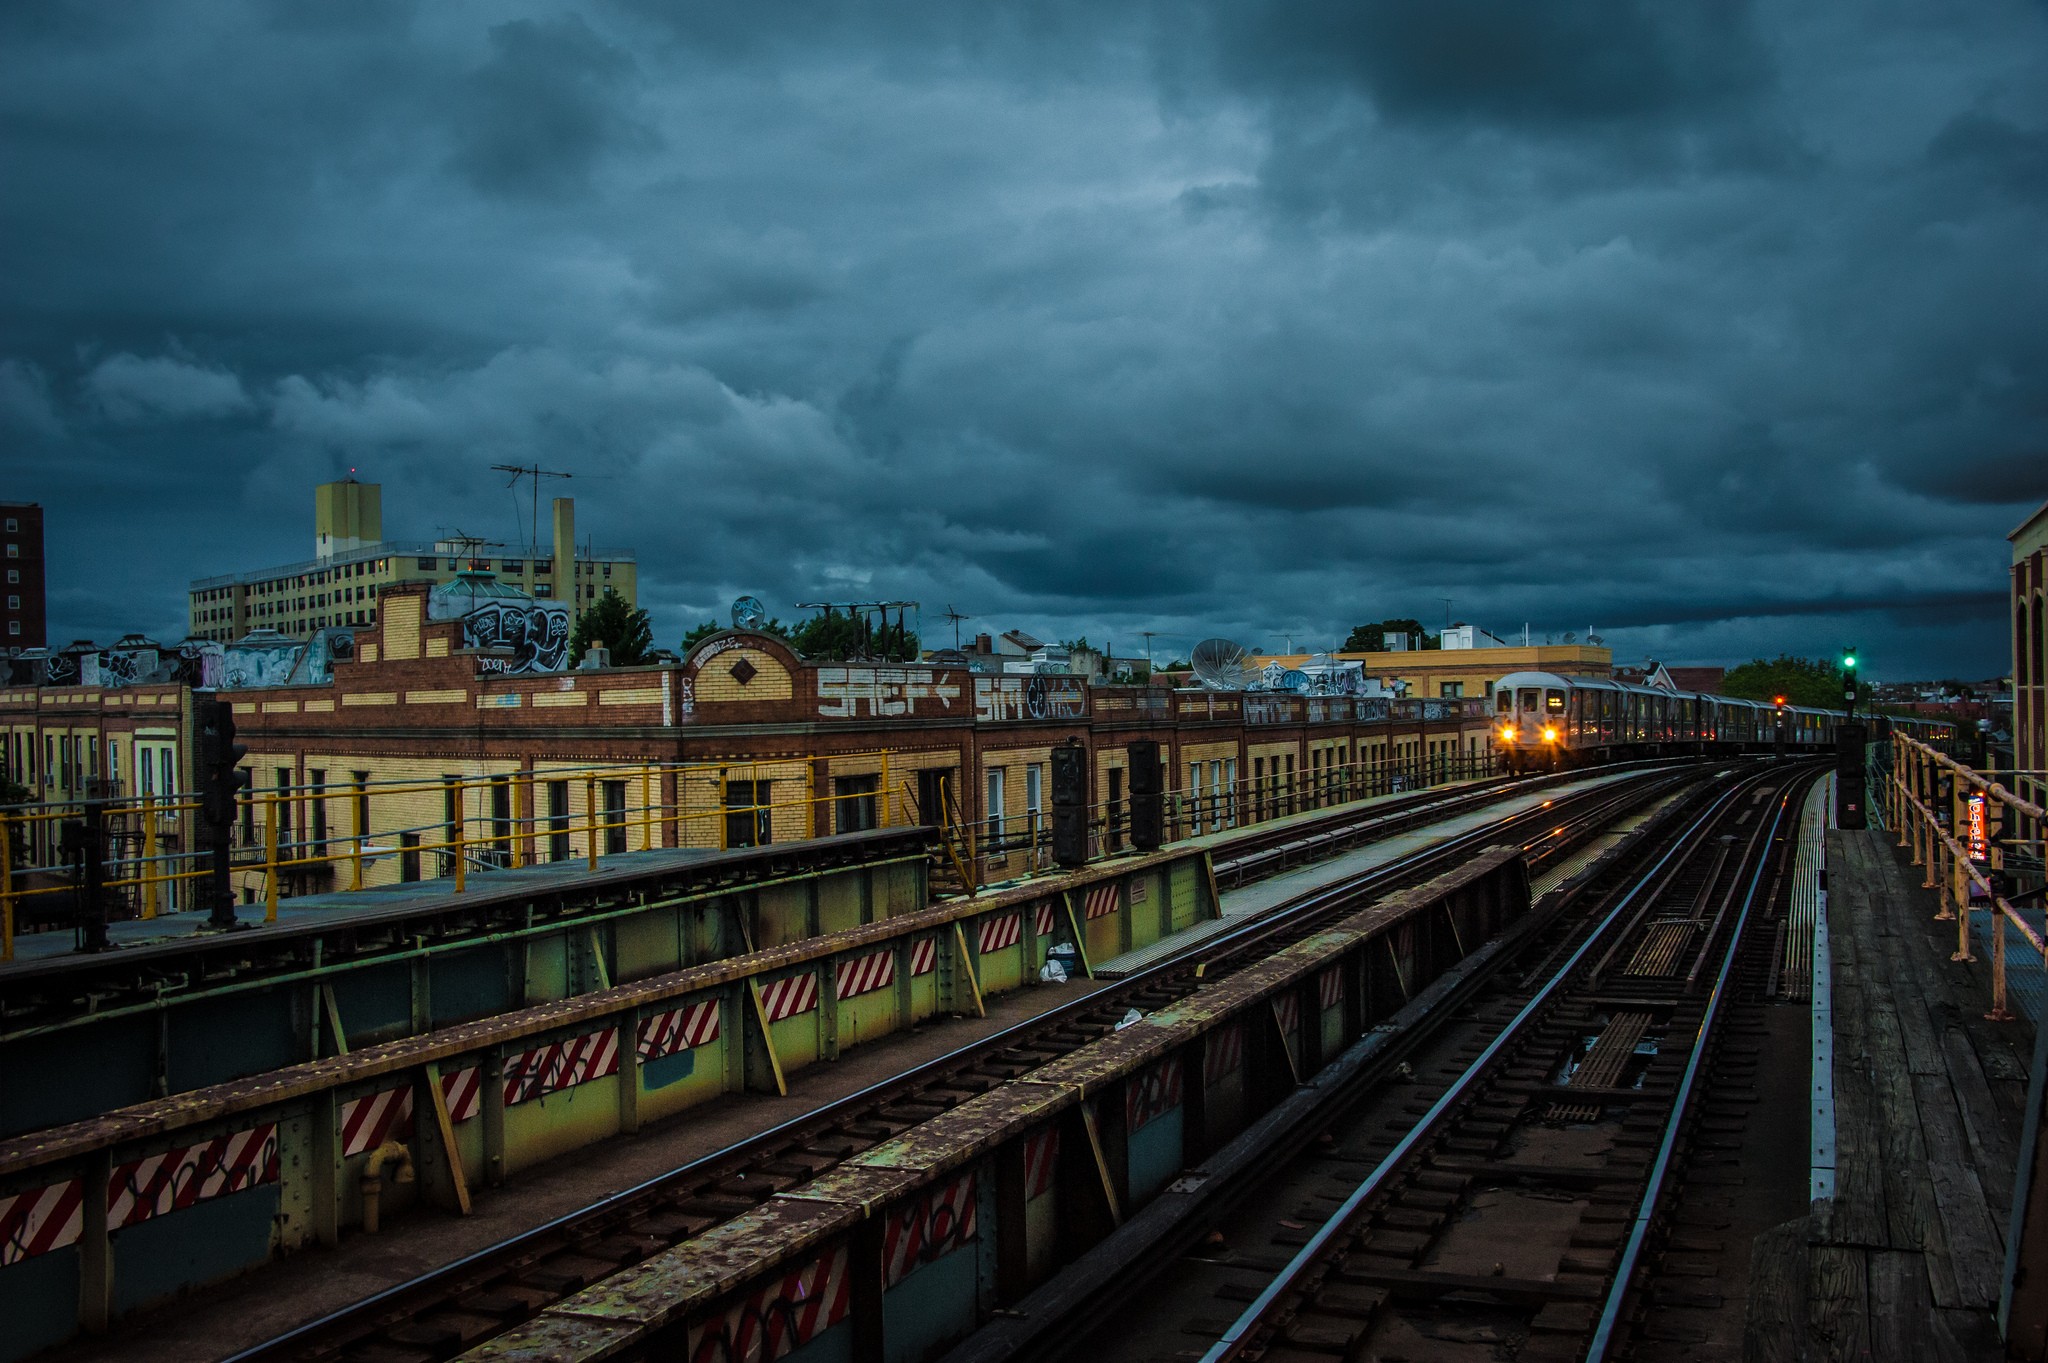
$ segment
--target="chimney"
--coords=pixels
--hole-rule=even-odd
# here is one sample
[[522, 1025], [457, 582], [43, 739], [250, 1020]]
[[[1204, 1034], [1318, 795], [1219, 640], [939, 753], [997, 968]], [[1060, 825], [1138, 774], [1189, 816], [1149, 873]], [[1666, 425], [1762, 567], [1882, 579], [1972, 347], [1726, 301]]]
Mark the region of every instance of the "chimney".
[[974, 638], [974, 648], [977, 653], [986, 654], [993, 652], [992, 636], [987, 633], [978, 633]]
[[573, 498], [562, 497], [553, 499], [553, 556], [552, 573], [555, 597], [568, 602], [573, 615], [581, 609], [581, 596], [575, 570], [575, 524]]

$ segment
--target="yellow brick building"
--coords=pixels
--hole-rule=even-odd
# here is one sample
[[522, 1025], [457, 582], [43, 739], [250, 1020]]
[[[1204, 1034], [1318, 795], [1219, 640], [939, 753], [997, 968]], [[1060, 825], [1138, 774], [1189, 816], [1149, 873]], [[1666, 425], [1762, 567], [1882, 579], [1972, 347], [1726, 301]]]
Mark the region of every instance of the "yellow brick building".
[[259, 627], [299, 638], [324, 628], [374, 625], [383, 588], [407, 582], [444, 583], [475, 560], [494, 570], [500, 582], [537, 598], [569, 600], [573, 611], [583, 610], [609, 587], [637, 605], [637, 561], [632, 550], [577, 548], [573, 499], [553, 500], [551, 552], [489, 555], [450, 540], [427, 543], [388, 541], [382, 537], [380, 485], [348, 479], [315, 488], [315, 559], [307, 561], [195, 580], [190, 584], [188, 632], [192, 638], [230, 642]]
[[[1612, 676], [1612, 651], [1604, 647], [1580, 644], [1552, 645], [1538, 645], [1375, 652], [1342, 652], [1328, 655], [1335, 660], [1360, 662], [1366, 676], [1387, 682], [1406, 681], [1410, 697], [1430, 699], [1484, 697], [1498, 678], [1520, 671], [1546, 671], [1568, 676], [1605, 677]], [[1301, 668], [1310, 655], [1297, 654], [1277, 657], [1255, 656], [1252, 665], [1276, 662], [1287, 668]]]

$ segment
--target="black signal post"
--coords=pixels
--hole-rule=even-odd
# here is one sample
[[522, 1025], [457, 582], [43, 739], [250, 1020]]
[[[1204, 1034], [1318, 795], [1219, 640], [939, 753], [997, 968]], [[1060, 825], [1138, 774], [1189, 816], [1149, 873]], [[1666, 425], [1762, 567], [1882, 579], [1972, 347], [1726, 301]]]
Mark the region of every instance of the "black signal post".
[[201, 897], [208, 907], [210, 926], [227, 930], [238, 926], [230, 870], [230, 843], [239, 795], [252, 787], [252, 775], [239, 767], [249, 749], [237, 742], [231, 704], [214, 696], [196, 703], [196, 764], [199, 788], [201, 836], [210, 854], [207, 874], [201, 882]]

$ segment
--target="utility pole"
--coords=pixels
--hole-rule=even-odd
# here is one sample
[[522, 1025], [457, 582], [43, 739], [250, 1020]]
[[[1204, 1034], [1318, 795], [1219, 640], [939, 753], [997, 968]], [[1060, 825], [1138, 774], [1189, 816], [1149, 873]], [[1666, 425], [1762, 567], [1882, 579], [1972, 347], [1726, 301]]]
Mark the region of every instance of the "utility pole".
[[1146, 630], [1140, 632], [1145, 641], [1148, 682], [1154, 669], [1152, 641], [1155, 636], [1155, 631]]
[[515, 487], [522, 476], [531, 479], [531, 537], [529, 543], [529, 556], [538, 557], [538, 495], [541, 478], [570, 479], [573, 474], [542, 469], [537, 464], [527, 465], [496, 464], [491, 466], [493, 470], [512, 474], [508, 487]]

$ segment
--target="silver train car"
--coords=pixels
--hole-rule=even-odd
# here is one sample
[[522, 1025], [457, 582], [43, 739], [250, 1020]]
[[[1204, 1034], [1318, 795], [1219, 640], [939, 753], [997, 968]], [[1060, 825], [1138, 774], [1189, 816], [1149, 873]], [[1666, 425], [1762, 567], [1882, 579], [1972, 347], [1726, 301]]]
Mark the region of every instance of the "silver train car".
[[[1615, 757], [1776, 751], [1782, 738], [1786, 751], [1831, 752], [1844, 712], [1677, 691], [1611, 680], [1532, 671], [1505, 675], [1493, 685], [1493, 740], [1515, 771], [1591, 763]], [[1954, 729], [1947, 721], [1901, 720], [1880, 716], [1869, 718], [1873, 738], [1894, 723], [1932, 741], [1947, 741]]]

